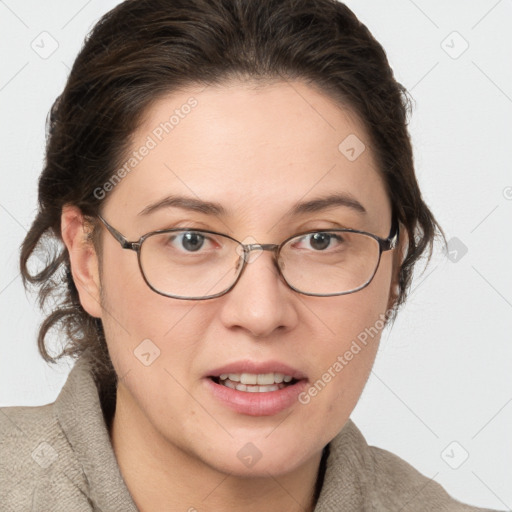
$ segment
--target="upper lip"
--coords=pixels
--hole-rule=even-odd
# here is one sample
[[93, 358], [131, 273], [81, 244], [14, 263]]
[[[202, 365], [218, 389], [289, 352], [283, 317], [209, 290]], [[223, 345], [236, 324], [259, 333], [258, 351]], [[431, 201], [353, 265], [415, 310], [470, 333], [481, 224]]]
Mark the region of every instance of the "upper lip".
[[278, 373], [290, 376], [296, 380], [307, 379], [306, 375], [300, 371], [286, 364], [276, 361], [268, 361], [260, 362], [249, 360], [244, 360], [230, 363], [212, 370], [207, 375], [207, 377], [218, 377], [223, 374], [237, 374], [246, 373], [255, 374]]

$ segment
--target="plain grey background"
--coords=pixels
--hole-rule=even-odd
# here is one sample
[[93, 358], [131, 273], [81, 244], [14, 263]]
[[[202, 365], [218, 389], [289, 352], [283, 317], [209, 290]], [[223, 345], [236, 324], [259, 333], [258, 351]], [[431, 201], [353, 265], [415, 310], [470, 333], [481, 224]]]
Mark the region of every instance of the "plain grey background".
[[[467, 503], [503, 510], [512, 508], [512, 393], [511, 374], [512, 352], [512, 245], [511, 240], [512, 202], [511, 140], [512, 88], [512, 3], [508, 0], [451, 1], [353, 0], [347, 3], [385, 48], [398, 80], [408, 88], [416, 102], [410, 126], [414, 146], [417, 174], [425, 198], [448, 235], [449, 254], [438, 250], [424, 273], [416, 276], [411, 296], [392, 329], [384, 332], [374, 370], [352, 417], [370, 443], [394, 452], [427, 476], [442, 484], [451, 495]], [[3, 247], [0, 256], [0, 306], [1, 310], [0, 405], [38, 405], [54, 401], [72, 365], [71, 361], [50, 368], [37, 353], [36, 329], [42, 318], [34, 298], [24, 293], [17, 264], [19, 247], [37, 209], [37, 178], [42, 168], [46, 114], [61, 89], [84, 37], [99, 17], [119, 2], [111, 0], [0, 1], [1, 67], [0, 75], [1, 143], [0, 231]]]

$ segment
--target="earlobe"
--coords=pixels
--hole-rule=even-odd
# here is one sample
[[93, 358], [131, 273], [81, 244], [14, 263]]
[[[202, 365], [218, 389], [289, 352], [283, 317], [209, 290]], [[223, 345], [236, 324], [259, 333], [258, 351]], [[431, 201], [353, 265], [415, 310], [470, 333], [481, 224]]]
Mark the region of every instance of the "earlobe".
[[62, 210], [61, 219], [61, 233], [62, 239], [68, 250], [72, 276], [79, 295], [81, 305], [91, 316], [101, 318], [102, 312], [100, 297], [99, 263], [97, 255], [93, 244], [89, 237], [90, 230], [82, 212], [78, 207], [71, 205], [65, 205]]

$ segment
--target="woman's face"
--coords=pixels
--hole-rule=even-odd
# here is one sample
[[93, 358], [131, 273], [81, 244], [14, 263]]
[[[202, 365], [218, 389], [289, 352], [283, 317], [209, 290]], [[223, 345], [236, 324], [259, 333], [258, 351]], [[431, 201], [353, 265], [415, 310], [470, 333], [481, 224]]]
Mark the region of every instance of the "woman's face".
[[[235, 287], [224, 296], [207, 300], [192, 301], [169, 298], [153, 292], [142, 279], [135, 252], [122, 249], [117, 241], [104, 229], [101, 282], [103, 311], [99, 309], [116, 372], [119, 376], [118, 410], [128, 411], [157, 455], [167, 448], [178, 449], [214, 469], [240, 475], [284, 474], [315, 456], [344, 426], [359, 398], [373, 364], [392, 285], [393, 251], [384, 252], [372, 283], [361, 291], [343, 296], [322, 297], [304, 296], [290, 289], [279, 276], [270, 251], [254, 255]], [[114, 187], [104, 206], [103, 217], [131, 241], [158, 228], [189, 227], [225, 233], [245, 243], [277, 244], [292, 235], [312, 229], [355, 228], [387, 238], [391, 224], [391, 206], [369, 145], [368, 135], [355, 117], [309, 86], [299, 82], [281, 82], [256, 89], [234, 81], [227, 85], [182, 91], [157, 101], [149, 110], [132, 141], [126, 176]], [[284, 373], [302, 377], [292, 390], [255, 392], [237, 391], [216, 383], [210, 377], [223, 373], [244, 374]], [[316, 200], [337, 194], [358, 202], [364, 209], [342, 203], [320, 205]], [[148, 207], [170, 196], [189, 199], [146, 212]], [[296, 208], [306, 202], [310, 207]]]

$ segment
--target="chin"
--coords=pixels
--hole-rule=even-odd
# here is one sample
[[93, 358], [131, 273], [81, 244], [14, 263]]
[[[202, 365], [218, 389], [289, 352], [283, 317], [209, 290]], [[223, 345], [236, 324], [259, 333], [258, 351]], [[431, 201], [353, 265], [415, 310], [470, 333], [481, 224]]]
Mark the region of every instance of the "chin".
[[218, 471], [240, 477], [268, 478], [269, 474], [276, 477], [292, 472], [316, 454], [321, 448], [317, 450], [315, 446], [306, 447], [303, 440], [298, 439], [292, 444], [283, 444], [282, 440], [276, 438], [276, 442], [271, 442], [267, 439], [261, 438], [252, 441], [235, 439], [219, 447], [212, 452], [210, 450], [207, 456], [208, 460], [203, 459], [206, 463]]

